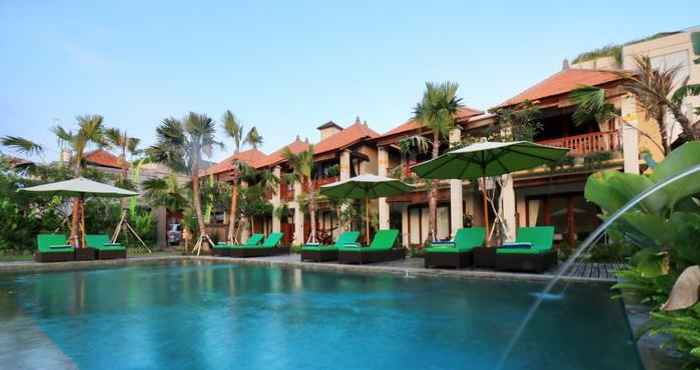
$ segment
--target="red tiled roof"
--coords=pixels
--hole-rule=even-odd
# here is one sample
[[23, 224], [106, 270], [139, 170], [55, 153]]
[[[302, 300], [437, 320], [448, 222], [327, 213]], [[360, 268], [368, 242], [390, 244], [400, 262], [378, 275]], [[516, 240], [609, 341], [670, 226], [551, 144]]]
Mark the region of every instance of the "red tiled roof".
[[120, 169], [124, 169], [129, 167], [129, 163], [124, 163], [120, 158], [109, 152], [105, 150], [101, 149], [97, 149], [84, 154], [85, 161], [89, 164], [105, 167]]
[[[385, 137], [399, 134], [406, 133], [416, 130], [422, 127], [420, 123], [414, 119], [410, 119], [410, 120], [400, 125], [381, 135], [381, 137]], [[461, 107], [455, 116], [455, 121], [462, 121], [480, 114], [484, 112], [468, 107]]]
[[551, 76], [527, 89], [501, 104], [497, 107], [505, 107], [518, 104], [528, 100], [532, 101], [567, 93], [583, 85], [588, 85], [595, 86], [622, 79], [619, 75], [612, 71], [584, 69], [575, 69], [569, 68], [556, 73]]
[[268, 156], [256, 148], [252, 148], [238, 153], [237, 155], [232, 155], [221, 161], [211, 166], [204, 171], [204, 175], [218, 174], [224, 172], [232, 170], [234, 158], [253, 167], [258, 167], [258, 163], [264, 160]]
[[364, 139], [372, 139], [377, 137], [380, 135], [361, 122], [357, 121], [352, 125], [330, 136], [316, 144], [314, 148], [315, 154], [321, 154], [345, 148]]
[[307, 150], [309, 146], [309, 143], [300, 140], [298, 136], [293, 142], [282, 148], [274, 152], [267, 156], [263, 159], [256, 163], [256, 167], [259, 168], [274, 165], [284, 161], [285, 160], [282, 154], [285, 148], [289, 148], [291, 152], [295, 154]]

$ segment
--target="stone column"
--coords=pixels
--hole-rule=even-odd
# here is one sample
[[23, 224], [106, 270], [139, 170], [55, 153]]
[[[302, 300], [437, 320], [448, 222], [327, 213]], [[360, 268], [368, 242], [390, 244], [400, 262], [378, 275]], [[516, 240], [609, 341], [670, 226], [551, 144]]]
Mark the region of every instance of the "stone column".
[[[385, 197], [378, 198], [378, 206], [379, 228], [382, 229], [390, 229], [390, 208], [387, 202]], [[383, 146], [378, 148], [378, 176], [387, 176], [389, 162], [387, 149]]]
[[166, 208], [162, 206], [158, 206], [160, 207], [155, 208], [153, 212], [155, 215], [156, 220], [157, 236], [157, 246], [161, 249], [167, 247], [167, 221], [166, 217], [167, 213]]
[[[281, 232], [281, 219], [275, 215], [274, 211], [280, 207], [281, 203], [281, 188], [282, 184], [280, 183], [276, 192], [272, 196], [271, 203], [273, 207], [272, 224], [272, 232]], [[280, 166], [274, 166], [273, 173], [277, 178], [281, 178], [281, 170]]]
[[402, 244], [404, 248], [408, 248], [410, 244], [409, 225], [410, 220], [409, 219], [409, 214], [407, 205], [401, 205], [402, 228]]
[[[449, 180], [450, 186], [450, 206], [451, 228], [452, 237], [454, 237], [457, 231], [458, 230], [463, 227], [463, 216], [464, 212], [463, 207], [463, 181], [459, 179]], [[451, 145], [461, 142], [461, 128], [455, 128], [449, 132], [449, 140]]]
[[346, 150], [341, 153], [340, 158], [340, 180], [345, 180], [350, 178], [350, 172], [351, 164], [350, 151]]
[[639, 134], [636, 127], [639, 127], [639, 118], [637, 112], [637, 107], [635, 98], [631, 95], [627, 95], [622, 98], [621, 113], [623, 120], [629, 124], [622, 124], [620, 131], [624, 162], [624, 173], [639, 174]]
[[506, 241], [512, 241], [515, 239], [516, 211], [516, 201], [512, 175], [503, 175], [503, 186], [501, 191], [503, 202], [503, 207], [502, 211], [506, 229], [505, 238]]
[[[293, 204], [295, 209], [294, 216], [294, 245], [303, 245], [305, 241], [304, 238], [304, 222], [305, 218], [304, 215], [299, 204], [296, 200]], [[303, 188], [301, 182], [297, 181], [294, 184], [294, 191], [295, 197], [301, 194]]]

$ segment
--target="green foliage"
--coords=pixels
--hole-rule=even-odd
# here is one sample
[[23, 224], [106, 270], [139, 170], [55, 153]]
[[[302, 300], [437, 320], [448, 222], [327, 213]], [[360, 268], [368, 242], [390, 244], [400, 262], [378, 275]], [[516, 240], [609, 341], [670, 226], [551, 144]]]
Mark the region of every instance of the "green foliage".
[[543, 127], [539, 119], [541, 112], [539, 108], [528, 99], [513, 108], [499, 108], [491, 112], [496, 115], [496, 123], [491, 131], [488, 135], [490, 140], [495, 141], [518, 141], [522, 140], [529, 141], [533, 141], [538, 133], [542, 131]]
[[598, 48], [590, 51], [584, 52], [575, 57], [572, 62], [574, 64], [592, 60], [597, 59], [603, 57], [613, 57], [617, 63], [622, 64], [622, 51], [623, 45], [614, 44]]
[[601, 168], [605, 162], [611, 160], [613, 156], [611, 151], [600, 151], [598, 152], [593, 152], [589, 153], [584, 156], [584, 166], [588, 168]]
[[440, 138], [447, 138], [454, 125], [454, 116], [462, 106], [461, 99], [457, 97], [458, 84], [453, 82], [444, 82], [440, 83], [426, 82], [426, 88], [422, 100], [418, 103], [414, 109], [414, 113], [415, 119], [425, 127], [429, 129]]
[[587, 261], [597, 263], [624, 263], [640, 249], [636, 246], [629, 243], [619, 242], [611, 242], [609, 243], [598, 245], [591, 249], [586, 259]]
[[[659, 190], [625, 214], [609, 228], [610, 237], [617, 243], [630, 244], [639, 249], [628, 259], [629, 267], [618, 273], [620, 282], [613, 287], [650, 305], [656, 311], [652, 314], [651, 333], [655, 334], [662, 333], [671, 335], [678, 349], [696, 360], [690, 362], [691, 366], [700, 366], [698, 328], [698, 308], [670, 313], [657, 311], [668, 298], [675, 281], [686, 268], [700, 264], [700, 203], [696, 197], [700, 191], [700, 175], [694, 174], [677, 181]], [[585, 189], [585, 197], [603, 210], [603, 218], [608, 217], [640, 193], [668, 178], [700, 164], [700, 142], [694, 141], [685, 144], [668, 155], [665, 160], [657, 164], [652, 173], [640, 175], [627, 174], [614, 171], [599, 172], [589, 177]]]

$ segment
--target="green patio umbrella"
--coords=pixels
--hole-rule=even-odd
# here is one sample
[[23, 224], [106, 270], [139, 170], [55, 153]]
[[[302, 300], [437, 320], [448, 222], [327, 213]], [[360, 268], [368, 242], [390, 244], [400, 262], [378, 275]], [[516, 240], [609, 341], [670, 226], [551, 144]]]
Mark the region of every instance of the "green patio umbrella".
[[527, 141], [501, 142], [482, 141], [465, 147], [448, 152], [434, 159], [419, 164], [412, 167], [413, 172], [422, 178], [433, 179], [482, 179], [483, 214], [486, 230], [489, 230], [485, 177], [496, 176], [558, 162], [570, 150], [565, 148], [542, 145]]
[[370, 198], [376, 198], [397, 195], [414, 190], [412, 186], [407, 184], [397, 179], [369, 174], [364, 174], [344, 180], [329, 184], [320, 187], [320, 193], [326, 196], [339, 199], [349, 198], [356, 199], [365, 199], [365, 204], [366, 232], [365, 237], [367, 245], [369, 242], [369, 220], [368, 203]]
[[[86, 197], [106, 197], [117, 198], [137, 196], [138, 193], [91, 180], [81, 177], [69, 180], [46, 184], [20, 189], [17, 191], [22, 191], [40, 193], [45, 193], [62, 196], [79, 197], [83, 202]], [[85, 243], [84, 236], [84, 206], [80, 213], [79, 246], [83, 248]]]

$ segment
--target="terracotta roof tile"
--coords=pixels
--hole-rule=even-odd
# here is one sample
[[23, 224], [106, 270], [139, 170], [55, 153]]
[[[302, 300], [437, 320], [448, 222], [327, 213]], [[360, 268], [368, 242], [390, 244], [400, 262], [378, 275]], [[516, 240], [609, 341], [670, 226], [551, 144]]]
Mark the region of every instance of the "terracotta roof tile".
[[330, 136], [316, 144], [314, 148], [315, 154], [321, 154], [342, 149], [353, 144], [365, 139], [372, 139], [380, 136], [379, 134], [361, 122], [357, 122], [352, 125]]
[[585, 85], [595, 86], [622, 79], [619, 75], [612, 71], [603, 70], [577, 69], [570, 68], [556, 73], [520, 93], [504, 102], [496, 107], [505, 107], [515, 105], [527, 100], [531, 101], [563, 94], [570, 92], [578, 87]]
[[282, 154], [285, 148], [289, 148], [292, 153], [298, 153], [304, 151], [310, 147], [308, 143], [300, 140], [297, 135], [296, 140], [284, 147], [272, 153], [256, 164], [256, 168], [271, 166], [282, 162], [285, 160]]
[[84, 154], [85, 161], [90, 164], [105, 167], [120, 169], [124, 169], [129, 167], [129, 164], [124, 162], [117, 156], [105, 150], [101, 149], [97, 149]]
[[204, 171], [204, 175], [208, 175], [217, 174], [229, 171], [233, 168], [233, 162], [235, 158], [253, 167], [258, 167], [258, 163], [266, 159], [267, 155], [256, 148], [252, 148], [238, 153], [237, 155], [232, 155], [221, 161], [211, 166]]
[[[418, 129], [422, 127], [420, 123], [414, 119], [411, 119], [406, 122], [396, 127], [381, 135], [381, 137], [386, 137], [410, 132]], [[455, 121], [461, 121], [469, 119], [471, 117], [476, 116], [484, 112], [468, 107], [462, 107], [455, 116]]]

